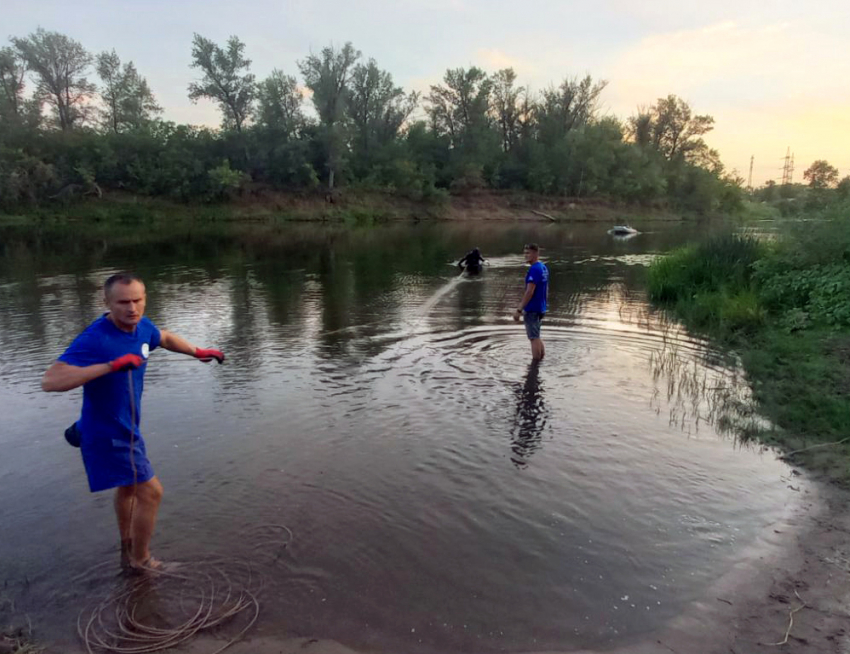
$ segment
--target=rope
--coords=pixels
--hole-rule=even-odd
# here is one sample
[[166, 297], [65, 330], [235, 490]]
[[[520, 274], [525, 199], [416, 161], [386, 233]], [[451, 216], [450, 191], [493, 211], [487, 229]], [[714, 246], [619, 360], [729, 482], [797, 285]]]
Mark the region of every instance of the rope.
[[[235, 635], [211, 654], [219, 654], [236, 642], [255, 624], [259, 615], [260, 607], [254, 591], [246, 586], [237, 587], [223, 563], [186, 564], [177, 572], [160, 571], [135, 578], [129, 585], [117, 588], [98, 604], [81, 612], [77, 620], [77, 632], [88, 654], [101, 650], [118, 654], [147, 654], [173, 648], [195, 637], [201, 632], [218, 626], [244, 613], [250, 617]], [[152, 609], [147, 617], [141, 617], [142, 608]], [[248, 570], [250, 579], [250, 566], [244, 564]]]
[[[133, 490], [129, 522], [130, 533], [132, 534], [132, 527], [135, 507], [138, 482], [138, 472], [135, 463], [134, 448], [136, 425], [136, 410], [134, 384], [132, 373], [132, 369], [127, 370], [128, 385], [131, 413], [130, 442], [130, 462], [133, 473]], [[132, 559], [132, 546], [131, 544], [130, 558]]]
[[[236, 642], [256, 623], [261, 609], [255, 593], [250, 587], [253, 575], [249, 564], [244, 563], [249, 583], [236, 586], [227, 569], [228, 561], [195, 564], [181, 564], [179, 571], [171, 572], [163, 569], [147, 570], [127, 585], [122, 583], [97, 605], [81, 610], [77, 620], [77, 633], [89, 654], [99, 650], [121, 654], [147, 654], [172, 648], [193, 638], [201, 632], [218, 626], [244, 613], [251, 616], [235, 636], [210, 654], [219, 654]], [[133, 473], [133, 491], [130, 515], [131, 531], [137, 497], [138, 475], [134, 452], [137, 412], [132, 370], [127, 370], [131, 417], [130, 444], [130, 462]], [[156, 611], [146, 619], [139, 616], [139, 608], [147, 604]], [[95, 566], [74, 580], [80, 580], [108, 564], [104, 563]], [[291, 530], [280, 525], [289, 535], [289, 544], [293, 536]], [[157, 618], [156, 610], [166, 616]]]
[[791, 631], [794, 624], [794, 615], [798, 612], [805, 608], [808, 608], [808, 606], [795, 589], [794, 594], [801, 603], [799, 607], [791, 610], [789, 614], [789, 624], [785, 632], [783, 640], [775, 643], [767, 643], [767, 645], [774, 646], [783, 646], [788, 644]]

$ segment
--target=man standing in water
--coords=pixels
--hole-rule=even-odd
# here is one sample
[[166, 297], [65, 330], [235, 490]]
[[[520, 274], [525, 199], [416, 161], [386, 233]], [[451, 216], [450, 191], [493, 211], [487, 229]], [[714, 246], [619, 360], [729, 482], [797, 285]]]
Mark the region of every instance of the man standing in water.
[[85, 329], [45, 373], [42, 380], [42, 390], [49, 392], [65, 392], [83, 385], [83, 403], [81, 417], [65, 434], [69, 442], [80, 447], [91, 493], [116, 487], [114, 503], [121, 540], [122, 564], [133, 569], [158, 569], [162, 564], [152, 558], [149, 547], [163, 490], [147, 458], [145, 444], [139, 431], [139, 416], [146, 363], [150, 352], [157, 347], [193, 356], [205, 362], [215, 359], [221, 364], [225, 357], [219, 350], [198, 348], [175, 334], [157, 328], [144, 314], [146, 301], [145, 286], [139, 277], [122, 272], [107, 279], [104, 286], [104, 300], [108, 311]]
[[547, 268], [539, 259], [539, 248], [537, 244], [531, 243], [524, 246], [525, 262], [531, 265], [525, 279], [526, 285], [525, 292], [519, 306], [514, 313], [514, 320], [518, 322], [523, 315], [527, 335], [531, 343], [532, 357], [538, 361], [543, 359], [545, 352], [544, 344], [540, 337], [542, 321], [547, 310], [549, 272]]

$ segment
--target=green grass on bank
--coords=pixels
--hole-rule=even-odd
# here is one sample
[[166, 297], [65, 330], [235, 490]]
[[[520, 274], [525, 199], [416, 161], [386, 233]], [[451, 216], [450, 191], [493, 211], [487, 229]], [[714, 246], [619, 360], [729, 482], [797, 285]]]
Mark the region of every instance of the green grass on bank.
[[656, 261], [649, 269], [648, 285], [651, 298], [672, 311], [691, 328], [702, 332], [739, 353], [762, 413], [775, 425], [774, 429], [756, 436], [789, 452], [806, 448], [793, 459], [844, 483], [850, 483], [850, 440], [840, 445], [825, 445], [850, 437], [850, 207], [838, 206], [795, 224], [774, 243], [765, 243], [745, 234], [726, 234], [697, 245], [686, 247]]
[[766, 247], [754, 237], [727, 234], [714, 237], [704, 243], [680, 249], [654, 263], [649, 270], [649, 292], [652, 299], [673, 307], [678, 315], [691, 326], [721, 332], [733, 332], [756, 328], [764, 323], [766, 316], [755, 289], [753, 278], [753, 265], [766, 253]]
[[779, 219], [782, 217], [781, 211], [774, 205], [764, 202], [760, 202], [752, 200], [743, 200], [739, 215], [742, 224], [757, 223], [761, 221], [771, 221]]

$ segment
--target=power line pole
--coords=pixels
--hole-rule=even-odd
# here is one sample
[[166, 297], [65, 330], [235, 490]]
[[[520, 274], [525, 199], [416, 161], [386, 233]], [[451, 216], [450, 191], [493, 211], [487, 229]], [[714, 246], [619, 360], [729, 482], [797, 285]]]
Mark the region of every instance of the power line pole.
[[794, 162], [794, 154], [792, 151], [791, 157], [790, 164], [789, 168], [788, 181], [789, 184], [793, 184]]
[[748, 191], [752, 193], [752, 177], [754, 161], [754, 155], [751, 155], [748, 180]]

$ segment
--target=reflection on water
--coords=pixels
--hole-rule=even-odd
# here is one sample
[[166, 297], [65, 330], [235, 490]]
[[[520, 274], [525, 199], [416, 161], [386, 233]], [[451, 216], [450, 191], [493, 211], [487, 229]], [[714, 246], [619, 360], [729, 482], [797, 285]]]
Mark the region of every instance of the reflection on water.
[[740, 363], [730, 355], [724, 356], [707, 354], [699, 359], [682, 356], [675, 344], [665, 346], [652, 352], [649, 361], [655, 386], [650, 405], [659, 413], [665, 406], [669, 416], [669, 424], [689, 433], [698, 433], [701, 425], [706, 425], [717, 433], [738, 440], [748, 441], [755, 434], [770, 427], [769, 422], [758, 414], [748, 385], [743, 377]]
[[512, 461], [519, 468], [525, 467], [532, 454], [541, 447], [541, 442], [545, 431], [548, 415], [540, 380], [540, 365], [537, 360], [529, 364], [528, 371], [523, 384], [517, 386], [517, 400], [515, 420], [515, 425], [512, 431]]
[[[0, 578], [18, 610], [28, 613], [41, 633], [72, 652], [78, 608], [111, 592], [114, 578], [85, 571], [115, 556], [110, 496], [88, 493], [78, 453], [65, 445], [61, 431], [79, 411], [79, 392], [47, 396], [38, 389], [39, 375], [78, 331], [100, 313], [99, 284], [112, 271], [131, 267], [148, 281], [148, 314], [161, 326], [227, 352], [227, 364], [211, 368], [166, 352], [152, 353], [145, 392], [143, 426], [151, 458], [165, 488], [155, 552], [168, 560], [246, 560], [262, 585], [259, 635], [328, 637], [374, 652], [486, 652], [606, 647], [656, 629], [696, 597], [782, 512], [789, 495], [780, 477], [787, 469], [770, 455], [726, 437], [726, 431], [756, 420], [738, 368], [647, 306], [643, 288], [644, 266], [651, 257], [700, 234], [690, 226], [658, 226], [625, 243], [612, 240], [599, 225], [515, 224], [399, 225], [361, 231], [313, 225], [132, 226], [125, 229], [0, 228], [0, 402], [4, 408], [0, 464]], [[545, 322], [546, 360], [532, 367], [524, 330], [509, 317], [523, 287], [522, 243], [539, 241], [550, 272], [550, 312]], [[490, 262], [478, 277], [458, 276], [454, 263], [474, 243]]]

